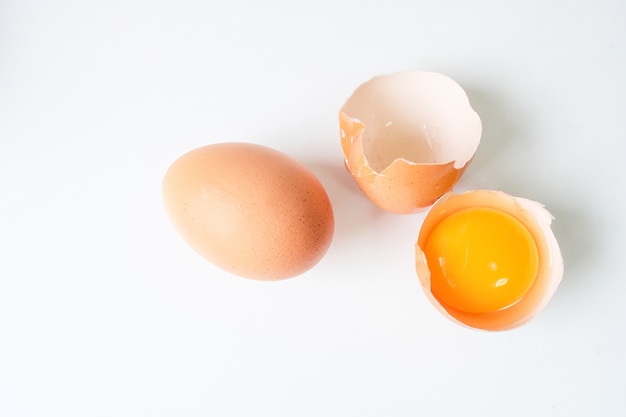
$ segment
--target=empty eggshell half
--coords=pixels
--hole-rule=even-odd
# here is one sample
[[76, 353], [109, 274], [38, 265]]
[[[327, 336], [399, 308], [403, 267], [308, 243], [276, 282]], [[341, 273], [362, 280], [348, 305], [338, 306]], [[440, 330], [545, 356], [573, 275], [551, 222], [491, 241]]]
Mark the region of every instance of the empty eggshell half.
[[[499, 191], [477, 190], [459, 194], [448, 193], [439, 199], [430, 209], [424, 221], [415, 247], [416, 263], [416, 272], [428, 298], [443, 314], [452, 320], [468, 327], [486, 330], [502, 330], [511, 329], [526, 323], [545, 307], [560, 283], [563, 273], [563, 261], [557, 241], [551, 229], [552, 215], [539, 203], [526, 199], [514, 197]], [[431, 282], [431, 269], [440, 267], [444, 268], [442, 258], [432, 259], [430, 266], [425, 251], [434, 230], [447, 218], [456, 213], [472, 208], [488, 208], [504, 213], [514, 219], [528, 231], [536, 248], [536, 274], [532, 285], [517, 302], [507, 307], [495, 311], [480, 313], [462, 311], [447, 304], [434, 294]], [[469, 249], [465, 253], [465, 263], [472, 252]], [[518, 253], [511, 253], [512, 259], [517, 259]], [[503, 250], [508, 250], [506, 243]]]
[[377, 76], [357, 88], [341, 109], [339, 116], [341, 139], [346, 167], [366, 196], [381, 208], [394, 213], [412, 213], [425, 209], [454, 186], [470, 162], [480, 142], [482, 127], [478, 114], [471, 107], [465, 91], [455, 81], [440, 73], [414, 71]]

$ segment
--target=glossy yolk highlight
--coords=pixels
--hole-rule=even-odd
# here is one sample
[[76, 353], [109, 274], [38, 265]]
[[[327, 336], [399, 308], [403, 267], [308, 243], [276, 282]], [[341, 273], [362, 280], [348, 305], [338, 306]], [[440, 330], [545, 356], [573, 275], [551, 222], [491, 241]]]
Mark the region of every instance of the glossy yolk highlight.
[[538, 268], [538, 257], [536, 244], [528, 229], [519, 221], [507, 213], [492, 208], [469, 208], [454, 213], [443, 219], [432, 231], [426, 243], [424, 252], [431, 272], [431, 292], [439, 301], [448, 306], [467, 313], [487, 313], [497, 311], [515, 304], [527, 293], [534, 283]]

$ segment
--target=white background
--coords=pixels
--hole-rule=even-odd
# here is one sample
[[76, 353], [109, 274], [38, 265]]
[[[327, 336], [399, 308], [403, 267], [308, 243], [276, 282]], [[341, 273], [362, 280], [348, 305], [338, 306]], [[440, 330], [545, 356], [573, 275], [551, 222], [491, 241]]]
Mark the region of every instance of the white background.
[[[623, 1], [352, 1], [274, 1], [244, 2], [115, 0], [91, 1], [0, 0], [0, 411], [2, 416], [515, 416], [622, 416], [626, 414], [626, 332], [625, 225], [626, 5]], [[491, 188], [542, 202], [555, 216], [554, 229], [565, 259], [565, 279], [548, 307], [526, 326], [499, 334], [470, 330], [448, 321], [427, 302], [413, 270], [413, 247], [424, 215], [399, 216], [381, 212], [362, 196], [343, 168], [336, 113], [353, 90], [371, 76], [404, 70], [431, 70], [445, 73], [462, 84], [483, 121], [484, 134], [477, 156], [456, 190]], [[327, 255], [315, 268], [292, 280], [266, 284], [234, 277], [210, 265], [185, 245], [170, 225], [161, 205], [160, 186], [165, 169], [181, 154], [196, 147], [220, 141], [246, 141], [268, 145], [296, 157], [318, 175], [333, 200], [337, 231]]]

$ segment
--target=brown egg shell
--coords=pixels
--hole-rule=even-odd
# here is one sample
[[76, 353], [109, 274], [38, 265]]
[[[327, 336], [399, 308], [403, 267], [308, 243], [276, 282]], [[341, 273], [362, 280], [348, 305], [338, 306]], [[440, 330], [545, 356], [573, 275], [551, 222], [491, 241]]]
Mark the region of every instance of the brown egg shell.
[[[471, 328], [493, 331], [513, 329], [526, 323], [538, 314], [550, 300], [562, 279], [563, 271], [563, 260], [558, 243], [550, 227], [553, 217], [540, 203], [522, 198], [514, 197], [500, 191], [476, 190], [458, 194], [448, 193], [441, 197], [430, 209], [424, 221], [415, 247], [416, 271], [427, 297], [438, 310], [453, 321]], [[463, 312], [442, 304], [430, 291], [430, 273], [426, 259], [421, 247], [425, 245], [431, 231], [443, 218], [457, 211], [472, 207], [489, 207], [501, 210], [513, 216], [528, 228], [537, 246], [539, 258], [539, 265], [536, 279], [531, 289], [519, 302], [507, 308], [487, 314], [475, 314]]]
[[471, 107], [464, 91], [456, 82], [441, 74], [415, 71], [375, 77], [358, 88], [343, 106], [339, 114], [342, 147], [345, 160], [345, 165], [364, 194], [377, 205], [387, 211], [402, 214], [414, 213], [425, 209], [456, 184], [471, 161], [480, 141], [482, 129], [480, 118]]
[[247, 143], [217, 143], [193, 150], [180, 157], [170, 166], [163, 180], [163, 199], [166, 210], [177, 231], [193, 249], [216, 266], [239, 276], [260, 280], [278, 280], [296, 276], [315, 266], [326, 252], [332, 240], [334, 228], [334, 219], [331, 204], [325, 189], [315, 175], [293, 158], [269, 147]]

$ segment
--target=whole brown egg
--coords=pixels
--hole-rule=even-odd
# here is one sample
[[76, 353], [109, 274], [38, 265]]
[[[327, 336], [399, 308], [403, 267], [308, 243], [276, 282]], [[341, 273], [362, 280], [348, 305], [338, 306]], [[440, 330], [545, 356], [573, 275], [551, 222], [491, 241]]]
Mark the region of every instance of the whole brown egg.
[[261, 145], [246, 143], [216, 143], [193, 150], [180, 157], [170, 166], [163, 180], [163, 199], [166, 210], [177, 231], [192, 248], [216, 266], [239, 276], [261, 280], [279, 280], [299, 275], [316, 265], [326, 252], [332, 240], [334, 228], [334, 216], [328, 195], [315, 175], [294, 159], [281, 152]]

